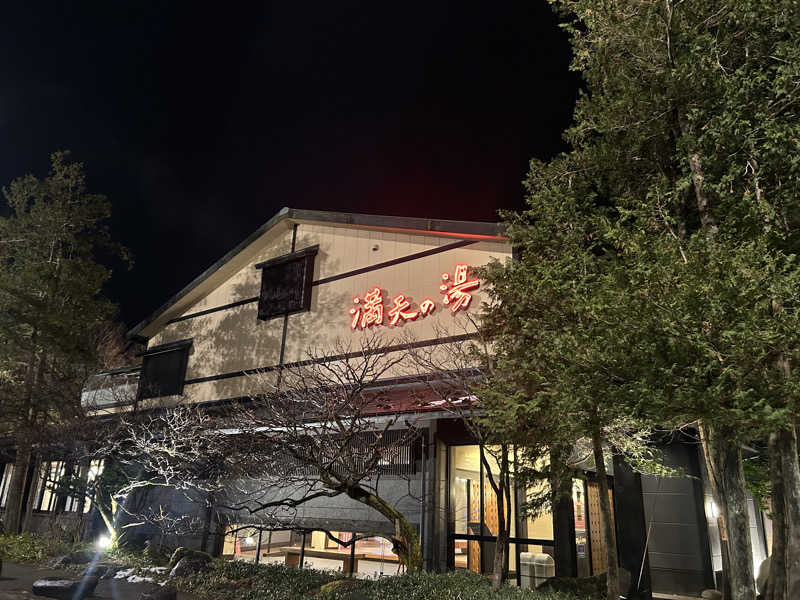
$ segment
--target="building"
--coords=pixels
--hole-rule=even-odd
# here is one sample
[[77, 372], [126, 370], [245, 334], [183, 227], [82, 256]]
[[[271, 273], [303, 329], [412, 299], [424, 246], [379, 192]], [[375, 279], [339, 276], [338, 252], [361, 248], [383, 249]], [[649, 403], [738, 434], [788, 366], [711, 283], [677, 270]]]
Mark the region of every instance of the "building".
[[[284, 209], [128, 333], [144, 347], [142, 367], [99, 374], [83, 395], [87, 410], [96, 415], [190, 403], [208, 406], [248, 398], [251, 372], [278, 375], [281, 367], [301, 362], [309, 345], [320, 347], [382, 328], [387, 344], [410, 332], [420, 345], [445, 347], [464, 332], [456, 326], [458, 315], [478, 308], [485, 292], [469, 270], [493, 260], [509, 260], [513, 252], [497, 224], [374, 216]], [[492, 496], [481, 451], [457, 417], [435, 405], [403, 405], [402, 398], [408, 383], [399, 372], [384, 381], [400, 399], [393, 409], [413, 412], [424, 437], [419, 451], [410, 451], [402, 477], [389, 475], [382, 480], [383, 490], [415, 525], [421, 538], [426, 569], [490, 572], [497, 525], [492, 520]], [[687, 439], [672, 439], [664, 444], [665, 457], [692, 477], [673, 479], [636, 475], [621, 461], [614, 462], [611, 478], [617, 540], [622, 565], [658, 593], [697, 596], [701, 590], [714, 587], [714, 572], [720, 569], [719, 538], [697, 444]], [[347, 559], [349, 552], [319, 532], [263, 531], [243, 517], [219, 519], [209, 514], [204, 532], [179, 542], [242, 560], [304, 562], [320, 568], [353, 568], [366, 577], [396, 572], [397, 562], [388, 543], [377, 537], [359, 541], [355, 548], [358, 565]], [[552, 573], [553, 516], [526, 518], [519, 509], [521, 489], [514, 504], [510, 564], [513, 582], [528, 588]], [[573, 519], [578, 573], [586, 576], [606, 570], [598, 489], [594, 473], [588, 469], [573, 483]], [[309, 504], [301, 516], [309, 530], [328, 529], [344, 540], [360, 532], [392, 532], [392, 525], [374, 510], [344, 497]], [[763, 516], [751, 502], [756, 565], [767, 553]], [[197, 512], [183, 497], [151, 497], [177, 514]], [[34, 512], [47, 513], [43, 497], [36, 499]], [[47, 494], [34, 485], [32, 493]]]

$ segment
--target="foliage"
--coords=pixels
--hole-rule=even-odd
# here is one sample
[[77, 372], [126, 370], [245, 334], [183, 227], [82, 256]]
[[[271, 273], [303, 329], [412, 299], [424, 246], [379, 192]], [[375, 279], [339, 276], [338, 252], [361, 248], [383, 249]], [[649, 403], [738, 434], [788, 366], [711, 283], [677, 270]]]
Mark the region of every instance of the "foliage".
[[[577, 104], [574, 125], [566, 135], [574, 150], [547, 165], [532, 163], [528, 182], [530, 208], [525, 222], [542, 233], [579, 244], [553, 263], [574, 273], [578, 302], [574, 316], [606, 323], [608, 348], [599, 355], [620, 383], [643, 398], [638, 407], [647, 417], [687, 422], [699, 417], [712, 419], [743, 439], [781, 427], [795, 410], [798, 382], [775, 367], [780, 354], [795, 359], [799, 348], [797, 226], [800, 171], [797, 150], [800, 121], [796, 108], [799, 98], [800, 17], [793, 1], [626, 2], [609, 5], [593, 0], [560, 0], [554, 3], [567, 17], [575, 58], [573, 68], [582, 72], [588, 88]], [[526, 249], [535, 252], [540, 238], [527, 235]], [[588, 278], [594, 296], [580, 295]], [[545, 277], [543, 288], [553, 287]]]
[[39, 563], [49, 558], [70, 553], [71, 551], [86, 549], [86, 544], [72, 544], [52, 536], [39, 536], [29, 533], [14, 535], [0, 535], [0, 556], [4, 560], [23, 563]]
[[538, 593], [534, 591], [522, 591], [515, 587], [505, 587], [498, 592], [493, 591], [488, 578], [471, 573], [458, 573], [436, 574], [423, 572], [383, 578], [378, 580], [344, 579], [342, 574], [305, 569], [301, 570], [276, 564], [263, 565], [241, 562], [226, 562], [215, 560], [210, 571], [177, 581], [179, 589], [217, 600], [294, 600], [298, 598], [314, 596], [321, 599], [342, 600], [361, 598], [368, 600], [478, 600], [579, 600], [574, 596], [556, 593]]
[[770, 511], [769, 501], [771, 493], [769, 474], [769, 457], [764, 451], [757, 455], [743, 460], [743, 465], [745, 478], [748, 490], [751, 494], [756, 502], [760, 510], [769, 515]]
[[127, 251], [111, 242], [108, 224], [110, 204], [104, 196], [89, 192], [83, 165], [69, 160], [69, 153], [60, 152], [51, 155], [51, 172], [42, 179], [29, 175], [15, 179], [2, 192], [10, 211], [3, 210], [0, 219], [0, 403], [3, 407], [3, 421], [0, 430], [16, 439], [17, 452], [15, 473], [9, 486], [5, 520], [8, 531], [17, 532], [21, 526], [23, 479], [31, 463], [32, 445], [53, 438], [52, 428], [82, 416], [80, 401], [84, 383], [103, 361], [109, 337], [108, 320], [113, 316], [114, 307], [103, 295], [103, 288], [112, 271], [97, 258], [127, 257]]
[[210, 570], [177, 581], [178, 588], [213, 600], [293, 600], [307, 596], [323, 585], [340, 577], [334, 574], [307, 569], [302, 570], [281, 565], [256, 565], [251, 563], [214, 560]]
[[103, 555], [103, 560], [131, 567], [136, 567], [142, 569], [165, 566], [169, 563], [170, 555], [157, 549], [151, 549], [149, 546], [141, 550], [132, 548], [124, 547], [111, 548], [105, 551]]
[[[581, 73], [586, 84], [574, 110], [574, 124], [565, 135], [571, 150], [547, 163], [532, 161], [526, 182], [528, 207], [522, 214], [504, 214], [511, 243], [519, 250], [520, 261], [490, 265], [483, 274], [496, 291], [485, 321], [498, 342], [498, 369], [508, 374], [508, 385], [498, 393], [498, 423], [530, 423], [536, 432], [579, 437], [586, 428], [603, 424], [603, 437], [626, 416], [649, 426], [680, 426], [700, 420], [714, 483], [724, 494], [743, 495], [736, 443], [789, 427], [798, 414], [800, 341], [800, 238], [797, 222], [800, 206], [800, 67], [800, 12], [793, 0], [626, 1], [610, 3], [597, 0], [550, 0], [564, 18], [574, 53], [573, 69]], [[746, 513], [726, 514], [740, 566], [747, 570]], [[746, 589], [752, 578], [731, 571], [729, 580]], [[554, 413], [562, 422], [538, 418]]]
[[[114, 312], [114, 307], [102, 297], [102, 288], [112, 272], [95, 258], [99, 251], [111, 256], [127, 253], [111, 242], [107, 221], [111, 206], [105, 197], [88, 191], [83, 165], [69, 160], [69, 152], [52, 154], [52, 171], [43, 179], [28, 175], [15, 180], [2, 191], [12, 214], [0, 218], [0, 371], [4, 374], [0, 391], [6, 412], [5, 425], [33, 420], [40, 426], [74, 415], [84, 379], [95, 367], [101, 333], [106, 321]], [[34, 408], [32, 416], [27, 409], [31, 401]]]
[[505, 586], [496, 591], [492, 589], [490, 581], [484, 576], [469, 572], [452, 572], [447, 574], [419, 573], [384, 578], [377, 580], [361, 580], [354, 586], [348, 589], [344, 586], [330, 594], [322, 594], [317, 597], [333, 600], [346, 600], [360, 598], [367, 600], [426, 600], [434, 598], [441, 600], [575, 600], [574, 596], [556, 592], [540, 593], [533, 590], [522, 590], [514, 586]]

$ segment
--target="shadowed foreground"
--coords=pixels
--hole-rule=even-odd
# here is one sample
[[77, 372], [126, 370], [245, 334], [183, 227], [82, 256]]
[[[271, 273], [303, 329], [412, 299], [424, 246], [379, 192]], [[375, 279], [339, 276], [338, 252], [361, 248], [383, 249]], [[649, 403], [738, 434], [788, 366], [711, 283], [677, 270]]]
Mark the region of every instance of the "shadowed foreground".
[[[40, 597], [32, 595], [31, 588], [34, 581], [41, 578], [60, 576], [72, 580], [76, 575], [60, 570], [11, 563], [4, 563], [0, 580], [0, 600], [12, 600], [38, 598]], [[99, 583], [92, 598], [100, 600], [139, 600], [140, 595], [155, 588], [154, 584], [142, 583], [131, 583], [123, 580], [107, 579], [102, 579]], [[178, 600], [195, 600], [196, 597], [186, 593], [178, 592]]]

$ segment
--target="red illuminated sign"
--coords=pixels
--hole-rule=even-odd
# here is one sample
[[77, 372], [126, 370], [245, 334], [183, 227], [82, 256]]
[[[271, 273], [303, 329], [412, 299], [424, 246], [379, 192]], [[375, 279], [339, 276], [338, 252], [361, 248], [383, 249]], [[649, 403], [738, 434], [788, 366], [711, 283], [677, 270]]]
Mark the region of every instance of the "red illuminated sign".
[[419, 316], [420, 311], [407, 311], [406, 309], [411, 308], [411, 303], [407, 300], [403, 294], [400, 294], [393, 299], [394, 306], [389, 311], [390, 320], [388, 325], [392, 326], [396, 325], [401, 318], [403, 321], [414, 320]]
[[450, 310], [454, 313], [463, 308], [467, 308], [471, 300], [472, 296], [469, 292], [479, 287], [479, 280], [468, 281], [468, 266], [465, 264], [456, 265], [452, 283], [449, 273], [442, 273], [442, 283], [440, 290], [443, 296], [443, 303], [450, 306]]
[[[479, 288], [479, 280], [469, 280], [468, 273], [468, 265], [459, 263], [455, 268], [453, 276], [448, 273], [442, 273], [442, 283], [439, 287], [443, 304], [449, 306], [452, 314], [469, 306], [472, 296], [471, 292]], [[353, 305], [350, 309], [351, 321], [350, 325], [352, 329], [365, 329], [372, 326], [383, 325], [384, 315], [383, 293], [379, 287], [375, 286], [362, 297], [353, 297]], [[437, 304], [429, 298], [423, 299], [415, 309], [411, 301], [403, 294], [398, 294], [392, 300], [392, 306], [388, 308], [388, 326], [396, 326], [402, 322], [415, 320], [419, 317], [425, 317], [434, 312]]]
[[375, 325], [382, 325], [384, 308], [383, 303], [382, 292], [380, 288], [376, 286], [370, 291], [365, 294], [363, 300], [358, 297], [354, 297], [353, 301], [354, 305], [350, 310], [350, 314], [354, 316], [351, 321], [351, 328], [356, 329], [359, 325], [362, 329]]
[[429, 314], [433, 312], [436, 306], [434, 302], [430, 299], [424, 299], [420, 304], [420, 311], [423, 316], [427, 316]]

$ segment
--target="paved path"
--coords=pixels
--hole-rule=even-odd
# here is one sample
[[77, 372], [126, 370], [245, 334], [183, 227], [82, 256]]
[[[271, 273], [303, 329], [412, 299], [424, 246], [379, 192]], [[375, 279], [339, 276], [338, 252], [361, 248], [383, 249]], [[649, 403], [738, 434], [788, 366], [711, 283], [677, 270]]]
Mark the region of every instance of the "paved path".
[[[31, 591], [33, 582], [38, 579], [55, 576], [61, 576], [70, 579], [77, 577], [58, 570], [11, 563], [4, 563], [0, 580], [0, 600], [38, 599], [42, 597], [32, 595]], [[92, 598], [99, 600], [139, 600], [140, 594], [158, 587], [152, 584], [140, 583], [130, 583], [126, 581], [111, 579], [101, 579]], [[178, 600], [198, 600], [193, 596], [180, 592], [178, 592]]]

